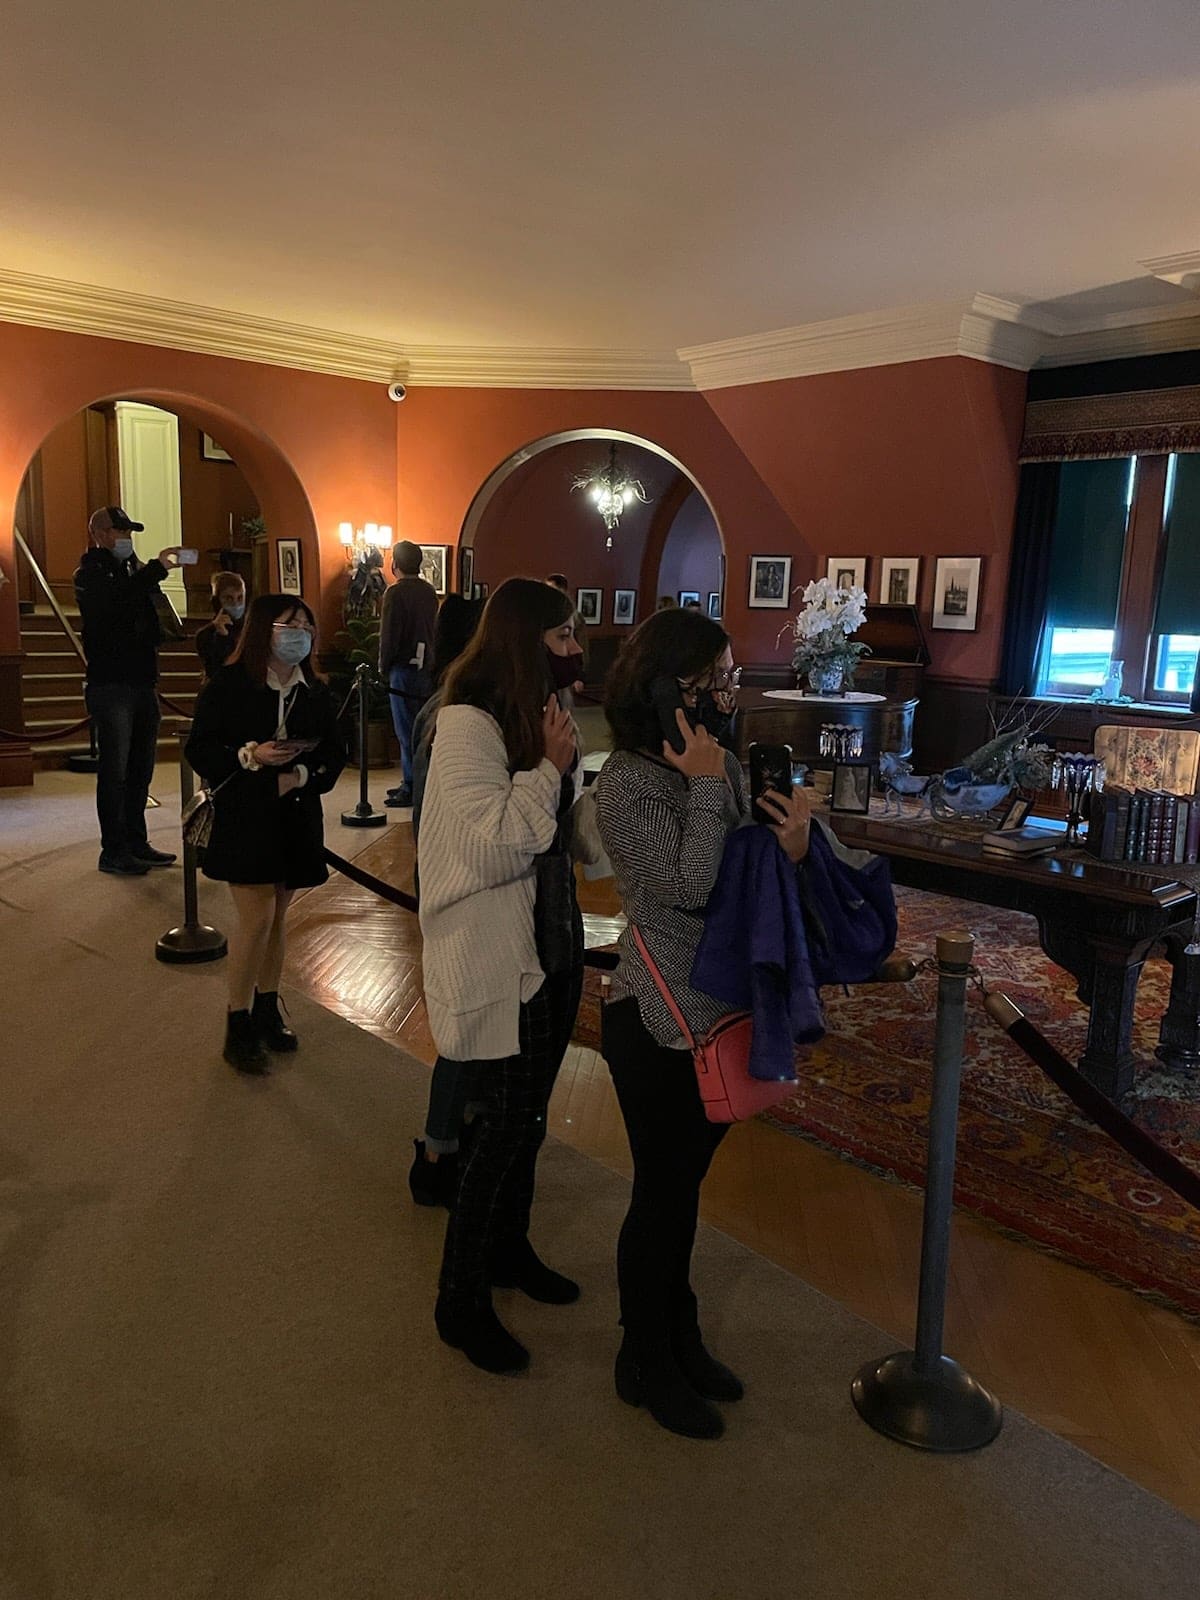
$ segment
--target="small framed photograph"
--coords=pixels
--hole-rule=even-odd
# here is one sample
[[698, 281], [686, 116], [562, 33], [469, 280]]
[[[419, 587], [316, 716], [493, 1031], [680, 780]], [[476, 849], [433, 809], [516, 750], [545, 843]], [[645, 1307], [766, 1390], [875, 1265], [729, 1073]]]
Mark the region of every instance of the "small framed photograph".
[[862, 815], [869, 812], [873, 769], [869, 764], [834, 764], [830, 794], [830, 812]]
[[867, 557], [831, 557], [827, 559], [827, 578], [840, 588], [847, 589], [856, 587], [865, 589], [866, 581]]
[[679, 608], [687, 606], [697, 607], [700, 603], [700, 593], [697, 591], [685, 590], [679, 590], [677, 596]]
[[791, 556], [769, 555], [751, 555], [750, 563], [748, 605], [752, 608], [764, 608], [787, 609], [791, 599], [791, 572], [792, 560]]
[[707, 601], [707, 614], [710, 619], [718, 621], [722, 620], [723, 611], [720, 591], [708, 592]]
[[589, 625], [596, 625], [601, 621], [602, 611], [602, 588], [580, 588], [577, 592], [576, 606], [585, 623]]
[[204, 460], [232, 463], [234, 459], [229, 453], [208, 434], [201, 433], [201, 455]]
[[473, 597], [474, 552], [471, 546], [461, 545], [458, 552], [459, 570], [459, 580], [458, 591], [461, 596], [468, 598]]
[[302, 566], [301, 545], [299, 539], [280, 539], [276, 541], [279, 593], [302, 596]]
[[614, 625], [631, 626], [635, 622], [637, 591], [633, 589], [615, 589], [614, 595], [612, 621]]
[[996, 831], [1007, 832], [1021, 828], [1025, 823], [1033, 803], [1028, 799], [1018, 796], [1011, 800], [1000, 821]]
[[916, 605], [918, 601], [920, 558], [901, 558], [883, 557], [881, 563], [879, 598], [880, 604], [899, 604]]
[[422, 552], [422, 562], [420, 576], [432, 584], [439, 597], [444, 597], [447, 592], [447, 576], [449, 545], [429, 545], [421, 544], [420, 548]]
[[982, 557], [942, 557], [936, 561], [934, 600], [931, 627], [942, 630], [975, 631], [977, 627], [977, 617], [981, 577]]

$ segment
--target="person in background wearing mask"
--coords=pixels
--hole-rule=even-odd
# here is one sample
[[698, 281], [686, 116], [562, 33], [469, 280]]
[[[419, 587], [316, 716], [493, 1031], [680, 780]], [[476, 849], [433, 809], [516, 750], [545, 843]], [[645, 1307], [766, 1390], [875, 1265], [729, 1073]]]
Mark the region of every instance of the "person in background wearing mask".
[[462, 1064], [471, 1100], [484, 1104], [447, 1226], [435, 1320], [440, 1338], [486, 1372], [514, 1373], [528, 1366], [529, 1352], [502, 1324], [492, 1304], [492, 1286], [515, 1287], [544, 1304], [567, 1304], [579, 1298], [579, 1285], [541, 1262], [528, 1236], [537, 1157], [545, 1136], [548, 1101], [574, 1025], [582, 985], [583, 936], [564, 824], [577, 793], [579, 758], [572, 722], [553, 691], [562, 667], [571, 672], [572, 608], [567, 597], [546, 583], [511, 577], [491, 595], [473, 640], [446, 675], [434, 733], [421, 822], [421, 921], [424, 987], [430, 1027], [440, 1057]]
[[74, 587], [82, 621], [82, 639], [87, 665], [85, 700], [98, 748], [97, 805], [101, 836], [99, 870], [112, 875], [142, 876], [152, 868], [170, 866], [177, 856], [153, 848], [148, 841], [145, 812], [154, 767], [160, 717], [157, 703], [158, 647], [163, 637], [154, 603], [161, 583], [180, 562], [181, 547], [168, 547], [144, 565], [135, 557], [132, 534], [144, 530], [117, 505], [94, 510], [87, 525], [91, 542], [74, 575]]
[[388, 791], [384, 804], [393, 807], [409, 807], [412, 803], [412, 728], [417, 715], [432, 692], [431, 661], [438, 608], [437, 590], [420, 575], [423, 558], [420, 545], [406, 539], [393, 546], [392, 565], [396, 581], [385, 593], [381, 610], [379, 670], [391, 689], [390, 699], [393, 721], [400, 748], [401, 785]]
[[293, 596], [271, 593], [254, 599], [232, 659], [201, 690], [185, 755], [213, 792], [213, 827], [202, 858], [205, 876], [229, 884], [237, 919], [229, 940], [225, 1060], [239, 1072], [262, 1075], [268, 1069], [265, 1051], [290, 1052], [297, 1048], [296, 1034], [285, 1024], [279, 1008], [278, 987], [285, 954], [285, 916], [294, 891], [327, 881], [321, 796], [334, 786], [345, 761], [333, 699], [313, 668], [316, 625], [311, 609]]
[[212, 622], [206, 625], [196, 635], [195, 646], [204, 668], [205, 678], [209, 679], [230, 659], [241, 636], [246, 605], [246, 587], [243, 579], [237, 573], [219, 572], [212, 577], [213, 603], [215, 614]]
[[[568, 687], [573, 696], [582, 692], [585, 686], [583, 681], [588, 662], [587, 622], [580, 611], [574, 608], [572, 619], [575, 643], [578, 653], [579, 676], [577, 681]], [[563, 573], [551, 573], [547, 581], [570, 598], [571, 593], [567, 578]]]

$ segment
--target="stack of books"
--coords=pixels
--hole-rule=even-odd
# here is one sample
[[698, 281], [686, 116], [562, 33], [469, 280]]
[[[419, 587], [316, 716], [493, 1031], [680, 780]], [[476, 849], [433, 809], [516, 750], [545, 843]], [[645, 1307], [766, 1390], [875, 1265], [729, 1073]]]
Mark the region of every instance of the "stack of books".
[[1093, 798], [1086, 847], [1101, 860], [1165, 864], [1195, 864], [1200, 858], [1200, 796], [1176, 794], [1163, 789], [1127, 788], [1111, 784]]
[[1015, 859], [1034, 857], [1050, 853], [1063, 842], [1063, 832], [1049, 828], [1034, 826], [1022, 826], [1017, 828], [993, 831], [982, 836], [983, 853]]

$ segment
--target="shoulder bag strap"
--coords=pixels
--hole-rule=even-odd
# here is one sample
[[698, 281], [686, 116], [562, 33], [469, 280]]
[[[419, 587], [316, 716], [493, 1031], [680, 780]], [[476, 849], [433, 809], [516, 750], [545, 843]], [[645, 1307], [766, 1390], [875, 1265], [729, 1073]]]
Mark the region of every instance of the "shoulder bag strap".
[[682, 1036], [690, 1048], [695, 1048], [694, 1036], [655, 962], [651, 956], [639, 929], [634, 925], [631, 930], [634, 943], [647, 969], [655, 983], [673, 1019], [680, 1028]]

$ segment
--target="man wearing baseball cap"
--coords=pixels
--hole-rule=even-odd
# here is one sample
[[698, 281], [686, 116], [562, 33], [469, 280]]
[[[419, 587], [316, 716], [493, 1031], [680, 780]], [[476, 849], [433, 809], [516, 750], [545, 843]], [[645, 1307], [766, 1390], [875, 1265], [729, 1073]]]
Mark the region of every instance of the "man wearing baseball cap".
[[98, 751], [97, 804], [101, 835], [100, 871], [116, 875], [141, 877], [153, 867], [173, 864], [175, 855], [152, 848], [147, 837], [145, 809], [154, 766], [159, 723], [156, 687], [158, 672], [157, 650], [162, 636], [154, 601], [161, 582], [179, 562], [180, 547], [169, 547], [144, 565], [135, 558], [131, 534], [144, 528], [117, 505], [94, 510], [87, 526], [91, 543], [73, 577], [82, 622], [82, 639], [87, 662], [86, 703], [95, 731]]

